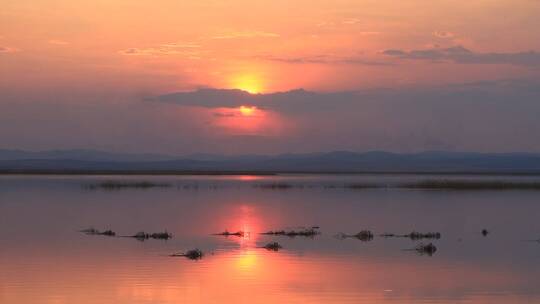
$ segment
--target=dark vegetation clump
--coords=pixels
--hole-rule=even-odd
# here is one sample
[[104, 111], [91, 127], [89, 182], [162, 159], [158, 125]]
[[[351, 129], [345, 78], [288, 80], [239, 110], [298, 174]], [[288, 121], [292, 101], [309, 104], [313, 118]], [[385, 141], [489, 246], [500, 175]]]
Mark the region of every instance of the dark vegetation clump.
[[434, 190], [540, 190], [540, 182], [529, 182], [525, 181], [517, 182], [490, 180], [437, 180], [433, 179], [410, 183], [406, 183], [398, 185], [399, 188], [421, 189]]
[[172, 234], [169, 233], [165, 231], [165, 232], [152, 233], [150, 236], [151, 238], [156, 239], [160, 239], [167, 240], [171, 238], [172, 238]]
[[386, 187], [386, 185], [371, 183], [362, 183], [340, 184], [328, 184], [312, 185], [314, 184], [309, 185], [297, 184], [285, 183], [281, 182], [279, 183], [275, 183], [255, 184], [254, 187], [262, 189], [277, 190], [286, 190], [296, 188], [296, 189], [311, 188], [336, 189], [347, 189], [358, 190], [365, 189], [382, 188]]
[[414, 231], [412, 233], [406, 234], [401, 235], [392, 233], [385, 233], [380, 235], [381, 237], [388, 238], [396, 237], [409, 238], [414, 241], [416, 240], [429, 239], [440, 239], [441, 237], [441, 233], [437, 232], [432, 232], [422, 233]]
[[144, 241], [151, 238], [154, 239], [168, 240], [168, 239], [172, 238], [172, 234], [169, 233], [165, 231], [166, 232], [151, 233], [147, 233], [142, 231], [140, 232], [139, 232], [134, 235], [130, 236], [131, 237], [138, 239], [136, 240]]
[[483, 229], [481, 232], [481, 233], [485, 238], [489, 233], [489, 231], [487, 229]]
[[230, 231], [226, 230], [223, 232], [214, 234], [214, 235], [225, 236], [227, 237], [230, 236], [244, 237], [246, 234], [246, 232], [242, 231], [232, 232], [228, 232]]
[[91, 228], [87, 228], [87, 229], [80, 230], [80, 232], [90, 235], [95, 235], [99, 234], [99, 230], [96, 229], [92, 227]]
[[110, 230], [107, 230], [99, 233], [100, 235], [111, 236], [116, 236], [116, 233], [114, 231]]
[[353, 184], [347, 184], [343, 186], [346, 189], [358, 190], [367, 189], [373, 189], [384, 188], [388, 186], [382, 184], [368, 183], [355, 183]]
[[278, 251], [283, 248], [282, 247], [279, 243], [275, 242], [271, 242], [262, 247], [270, 251]]
[[100, 231], [94, 228], [89, 228], [87, 229], [82, 230], [79, 232], [82, 232], [88, 235], [97, 235], [112, 236], [116, 236], [116, 234], [114, 231], [110, 230]]
[[198, 183], [194, 183], [196, 184], [186, 184], [178, 186], [178, 189], [191, 190], [198, 190], [200, 187]]
[[374, 236], [372, 232], [368, 230], [364, 230], [354, 235], [354, 237], [362, 241], [369, 241], [373, 240]]
[[431, 256], [437, 251], [437, 247], [431, 243], [427, 244], [428, 245], [421, 243], [414, 248], [414, 249], [418, 254], [423, 255], [427, 255]]
[[90, 185], [86, 188], [93, 190], [99, 189], [110, 190], [118, 190], [130, 188], [137, 189], [146, 189], [160, 187], [170, 187], [172, 184], [164, 183], [158, 183], [147, 181], [106, 181]]
[[136, 238], [138, 240], [142, 241], [146, 240], [150, 238], [150, 234], [146, 233], [141, 231], [142, 232], [139, 232], [132, 236], [130, 237]]
[[313, 237], [320, 234], [319, 228], [318, 226], [314, 226], [310, 228], [306, 228], [299, 230], [284, 230], [270, 231], [262, 233], [260, 234], [267, 235], [272, 235], [283, 236], [294, 237], [298, 236], [309, 237]]
[[291, 189], [295, 187], [295, 185], [287, 183], [268, 183], [266, 184], [258, 184], [254, 185], [254, 187], [262, 189], [277, 190], [284, 190]]
[[441, 234], [439, 232], [435, 232], [421, 233], [413, 231], [413, 232], [410, 233], [405, 235], [401, 235], [400, 237], [404, 237], [409, 238], [412, 240], [431, 239], [439, 239], [441, 238]]
[[373, 240], [374, 236], [374, 234], [369, 230], [363, 230], [355, 234], [349, 234], [341, 233], [336, 236], [337, 238], [342, 239], [351, 238], [355, 238], [361, 241], [366, 242]]
[[197, 249], [194, 249], [190, 250], [186, 251], [188, 252], [180, 253], [176, 253], [169, 255], [172, 257], [185, 257], [192, 260], [197, 260], [202, 258], [204, 254], [201, 250]]

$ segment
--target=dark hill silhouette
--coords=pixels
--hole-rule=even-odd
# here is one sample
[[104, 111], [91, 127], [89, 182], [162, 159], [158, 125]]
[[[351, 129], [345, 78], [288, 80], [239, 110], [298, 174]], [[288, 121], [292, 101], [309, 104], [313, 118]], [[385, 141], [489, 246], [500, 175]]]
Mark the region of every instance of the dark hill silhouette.
[[6, 173], [20, 172], [24, 173], [55, 172], [102, 172], [118, 172], [133, 173], [138, 172], [173, 173], [177, 172], [204, 173], [247, 172], [258, 173], [291, 173], [295, 172], [362, 173], [367, 172], [382, 173], [389, 172], [434, 173], [519, 173], [540, 174], [540, 155], [527, 153], [508, 153], [500, 154], [490, 153], [428, 152], [405, 154], [377, 151], [360, 153], [344, 151], [339, 151], [324, 153], [294, 154], [286, 154], [271, 156], [255, 155], [226, 156], [207, 154], [197, 154], [183, 157], [163, 156], [151, 154], [131, 154], [111, 153], [88, 150], [66, 150], [38, 152], [30, 152], [14, 150], [0, 150], [0, 171]]

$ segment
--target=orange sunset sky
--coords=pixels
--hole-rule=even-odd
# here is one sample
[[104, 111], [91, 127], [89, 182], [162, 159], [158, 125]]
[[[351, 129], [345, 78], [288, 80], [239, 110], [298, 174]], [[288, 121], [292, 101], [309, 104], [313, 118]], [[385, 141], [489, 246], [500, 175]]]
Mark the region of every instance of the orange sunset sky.
[[[271, 153], [339, 150], [388, 150], [401, 152], [427, 150], [494, 151], [540, 151], [540, 144], [533, 140], [540, 128], [535, 115], [539, 114], [540, 44], [540, 2], [533, 0], [426, 1], [294, 0], [255, 1], [177, 0], [147, 1], [102, 0], [90, 1], [64, 0], [3, 0], [0, 17], [0, 148], [42, 149], [73, 148], [171, 153], [217, 152], [222, 153]], [[231, 91], [215, 91], [211, 101], [205, 95], [210, 89], [239, 89], [263, 97], [229, 102]], [[178, 96], [163, 102], [162, 96], [179, 92]], [[274, 92], [286, 92], [276, 97]]]

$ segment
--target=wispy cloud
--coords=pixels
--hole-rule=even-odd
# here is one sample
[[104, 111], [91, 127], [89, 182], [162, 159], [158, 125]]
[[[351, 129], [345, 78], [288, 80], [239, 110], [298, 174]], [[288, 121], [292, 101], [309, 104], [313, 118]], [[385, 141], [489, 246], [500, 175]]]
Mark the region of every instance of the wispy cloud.
[[0, 46], [0, 53], [14, 53], [19, 51], [19, 49], [11, 47], [4, 46]]
[[302, 56], [290, 57], [268, 56], [261, 56], [257, 57], [258, 59], [291, 64], [326, 64], [331, 65], [346, 64], [359, 65], [382, 66], [391, 66], [395, 63], [372, 60], [361, 57], [343, 57], [324, 55], [318, 55], [316, 56]]
[[412, 60], [447, 61], [462, 64], [503, 64], [523, 66], [532, 66], [536, 67], [540, 66], [540, 53], [535, 51], [508, 53], [494, 53], [496, 52], [486, 53], [474, 52], [462, 46], [453, 46], [455, 47], [443, 48], [439, 48], [416, 50], [412, 50], [408, 51], [399, 49], [389, 49], [382, 52], [385, 55], [401, 59]]
[[433, 31], [433, 36], [438, 37], [436, 38], [440, 38], [447, 39], [452, 38], [456, 36], [455, 33], [447, 31], [435, 31], [434, 33]]
[[347, 19], [332, 21], [322, 21], [317, 23], [316, 26], [320, 28], [325, 28], [331, 30], [343, 29], [347, 28], [349, 29], [353, 29], [356, 35], [378, 35], [382, 33], [379, 31], [375, 31], [370, 29], [362, 28], [366, 23], [361, 21], [363, 19], [355, 18], [345, 18]]
[[357, 24], [361, 22], [361, 20], [357, 18], [349, 18], [347, 19], [346, 19], [340, 22], [342, 23], [340, 24], [351, 25]]
[[172, 55], [179, 54], [186, 55], [193, 59], [197, 59], [200, 52], [196, 50], [202, 46], [195, 43], [183, 43], [175, 42], [173, 43], [167, 43], [163, 44], [153, 47], [139, 48], [135, 47], [119, 51], [119, 53], [123, 55], [134, 56], [151, 56]]
[[58, 45], [66, 45], [70, 44], [69, 42], [62, 40], [54, 39], [52, 39], [48, 41], [49, 44]]
[[201, 46], [200, 44], [191, 42], [175, 42], [171, 43], [166, 43], [161, 45], [162, 47], [175, 48], [186, 48], [190, 49], [195, 48], [200, 48]]
[[253, 38], [276, 38], [280, 37], [280, 35], [276, 33], [263, 31], [249, 30], [244, 30], [246, 31], [227, 31], [221, 34], [215, 35], [210, 38], [213, 39], [224, 39]]

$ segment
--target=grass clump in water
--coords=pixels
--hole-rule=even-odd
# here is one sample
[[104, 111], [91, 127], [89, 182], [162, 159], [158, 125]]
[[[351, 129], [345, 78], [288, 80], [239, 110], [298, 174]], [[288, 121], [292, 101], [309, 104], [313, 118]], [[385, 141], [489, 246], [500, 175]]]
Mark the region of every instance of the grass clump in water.
[[441, 237], [441, 233], [437, 232], [433, 232], [423, 233], [413, 231], [413, 232], [410, 233], [405, 235], [400, 236], [403, 237], [409, 238], [412, 240], [431, 239], [440, 239]]
[[349, 234], [341, 233], [337, 235], [337, 238], [342, 239], [351, 238], [355, 238], [361, 241], [366, 242], [373, 240], [374, 236], [374, 234], [369, 230], [363, 230], [355, 234]]
[[414, 231], [413, 232], [406, 234], [401, 235], [392, 233], [386, 233], [379, 235], [382, 237], [387, 238], [398, 237], [405, 238], [409, 238], [414, 241], [418, 240], [427, 239], [440, 239], [441, 237], [441, 233], [437, 232], [432, 232], [422, 233]]
[[317, 235], [321, 234], [321, 233], [318, 226], [314, 226], [310, 228], [306, 228], [299, 230], [284, 230], [270, 231], [261, 233], [261, 234], [266, 235], [272, 235], [283, 236], [294, 237], [298, 236], [309, 237], [314, 237]]
[[204, 255], [204, 253], [199, 249], [194, 249], [190, 250], [186, 251], [188, 252], [180, 253], [176, 253], [169, 255], [172, 257], [185, 257], [192, 260], [196, 260], [201, 259]]
[[283, 248], [282, 247], [278, 242], [271, 242], [262, 247], [270, 251], [278, 251]]
[[110, 230], [101, 231], [92, 227], [90, 228], [79, 231], [88, 235], [97, 235], [112, 236], [116, 236], [116, 234], [114, 231]]
[[143, 231], [139, 232], [134, 235], [130, 236], [127, 237], [132, 237], [140, 241], [144, 241], [150, 239], [150, 238], [155, 239], [167, 240], [171, 238], [172, 238], [172, 234], [167, 232], [168, 231], [163, 232], [153, 233], [147, 233]]
[[437, 247], [433, 244], [432, 243], [426, 244], [420, 243], [422, 244], [417, 245], [414, 249], [418, 254], [422, 255], [426, 255], [431, 256], [437, 251]]
[[229, 237], [227, 236], [232, 236], [243, 237], [247, 235], [247, 233], [243, 231], [231, 232], [230, 232], [227, 230], [226, 230], [223, 232], [214, 234], [212, 235], [224, 236]]

